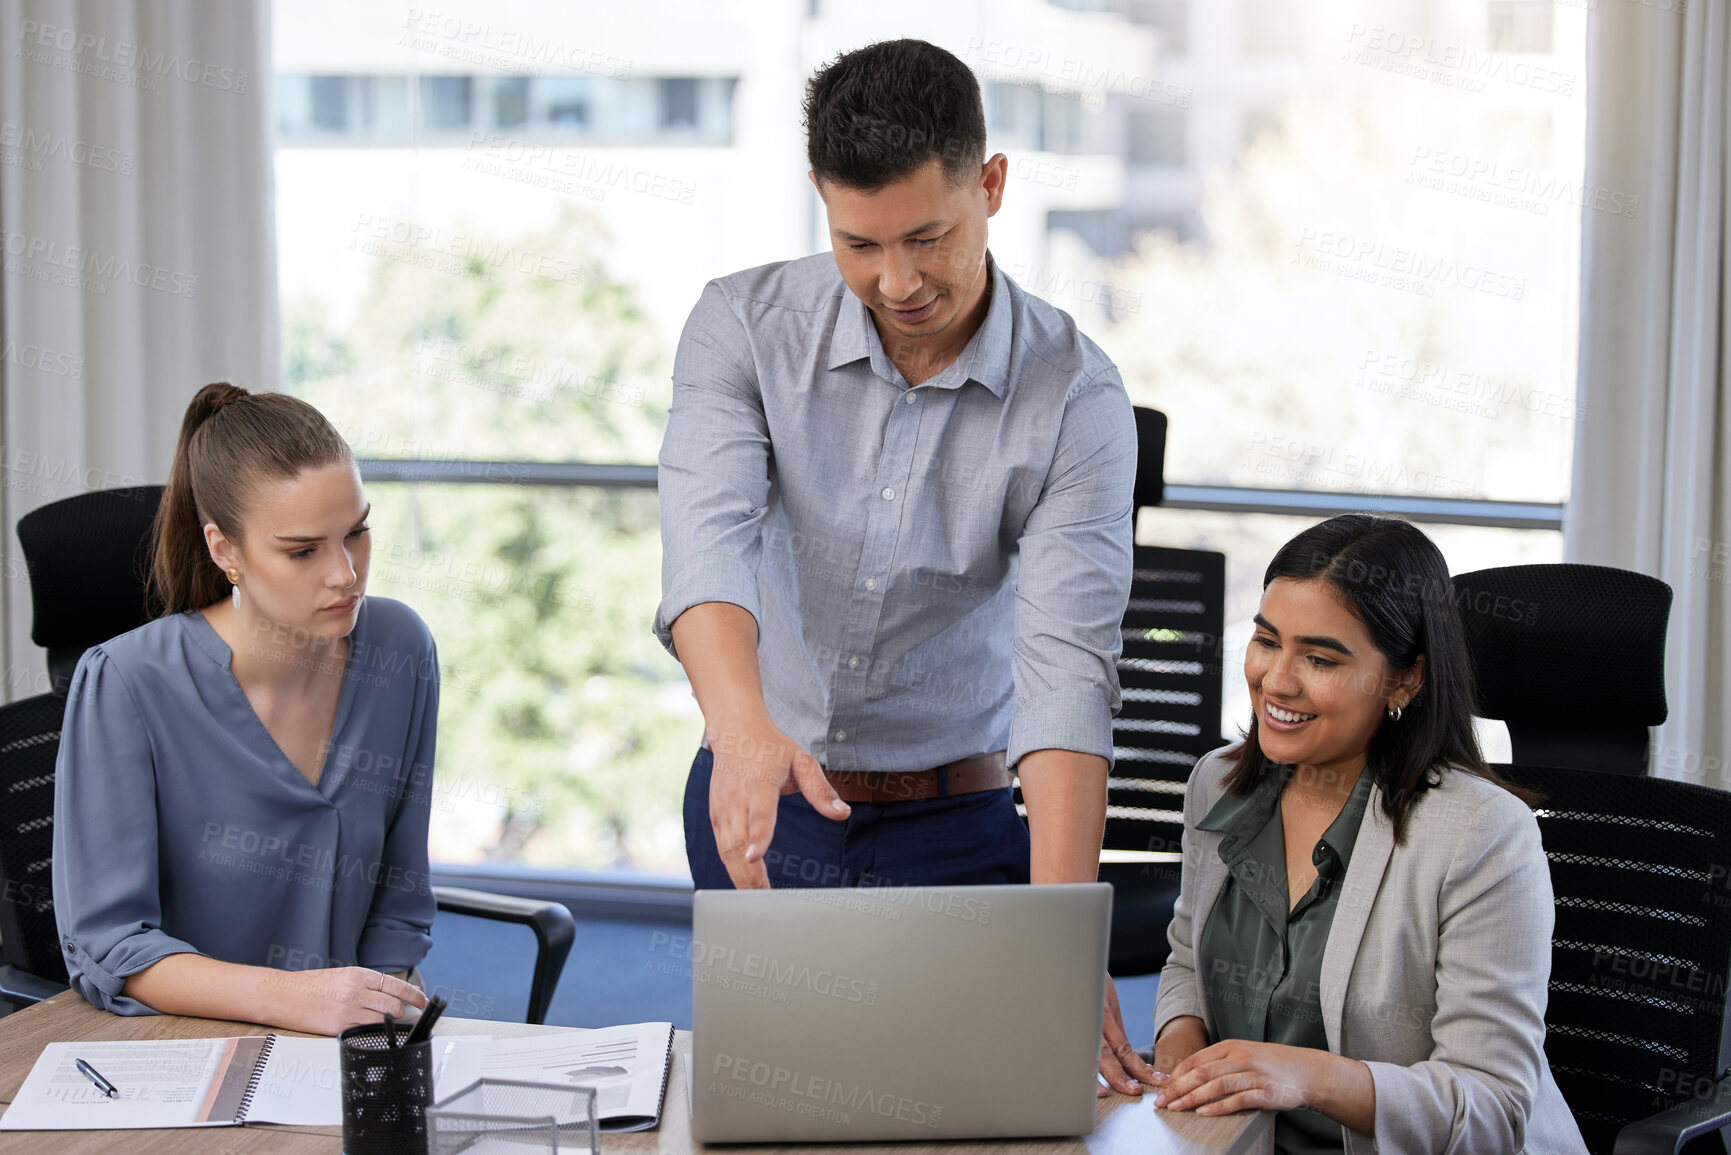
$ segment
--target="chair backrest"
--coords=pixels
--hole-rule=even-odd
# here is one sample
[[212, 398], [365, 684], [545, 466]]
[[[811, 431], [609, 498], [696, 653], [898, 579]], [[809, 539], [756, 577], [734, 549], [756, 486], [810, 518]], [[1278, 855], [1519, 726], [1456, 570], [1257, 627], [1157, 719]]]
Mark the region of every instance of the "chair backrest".
[[1163, 467], [1168, 420], [1164, 412], [1144, 407], [1134, 407], [1138, 447], [1138, 460], [1132, 501], [1136, 510], [1161, 504], [1164, 496], [1164, 482]]
[[1624, 569], [1574, 564], [1552, 564], [1487, 569], [1455, 576], [1454, 589], [1478, 683], [1481, 716], [1503, 720], [1508, 726], [1515, 764], [1646, 773], [1649, 728], [1665, 721], [1664, 648], [1672, 591], [1663, 581]]
[[55, 768], [66, 698], [50, 692], [0, 706], [0, 961], [43, 979], [64, 983], [68, 980], [60, 949], [52, 902], [51, 873]]
[[1731, 960], [1731, 793], [1686, 783], [1581, 769], [1515, 765], [1496, 768], [1507, 777], [1546, 795], [1536, 808], [1557, 903], [1545, 1049], [1553, 1072], [1592, 1152], [1610, 1152], [1620, 1127], [1709, 1088], [1731, 1061], [1726, 1012]]
[[47, 649], [51, 684], [63, 693], [79, 658], [87, 648], [136, 628], [157, 616], [155, 607], [147, 603], [146, 579], [151, 550], [150, 530], [165, 488], [161, 486], [140, 486], [81, 494], [39, 507], [18, 520], [17, 530], [30, 580], [33, 610], [32, 640]]
[[0, 960], [38, 977], [64, 983], [67, 978], [52, 907], [53, 782], [68, 686], [77, 662], [87, 648], [142, 625], [156, 615], [145, 594], [151, 527], [164, 489], [159, 485], [85, 493], [40, 507], [18, 520], [17, 531], [30, 579], [33, 610], [32, 640], [47, 648], [52, 692], [0, 706], [0, 895]]
[[1114, 765], [1110, 782], [1104, 847], [1125, 850], [1178, 851], [1183, 828], [1182, 801], [1186, 781], [1199, 756], [1221, 745], [1225, 556], [1219, 552], [1136, 546], [1131, 594], [1122, 627], [1123, 651], [1117, 664], [1123, 703], [1113, 723]]

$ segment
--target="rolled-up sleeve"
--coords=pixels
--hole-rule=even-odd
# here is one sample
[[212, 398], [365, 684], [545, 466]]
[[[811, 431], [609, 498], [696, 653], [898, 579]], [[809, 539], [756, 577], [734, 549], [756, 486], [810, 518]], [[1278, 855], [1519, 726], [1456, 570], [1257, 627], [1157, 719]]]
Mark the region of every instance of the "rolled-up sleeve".
[[424, 635], [425, 654], [414, 666], [426, 674], [415, 679], [415, 701], [410, 721], [402, 792], [386, 835], [378, 882], [355, 955], [359, 965], [386, 972], [405, 971], [421, 963], [431, 947], [430, 929], [436, 916], [436, 901], [431, 890], [428, 839], [440, 694], [437, 649], [429, 633]]
[[72, 988], [94, 1006], [127, 1016], [157, 1013], [151, 1007], [121, 994], [127, 978], [176, 953], [200, 953], [195, 946], [163, 932], [159, 887], [157, 810], [154, 763], [144, 724], [127, 687], [99, 647], [82, 656], [71, 682], [56, 767], [53, 848], [53, 889], [58, 930]]
[[744, 326], [717, 282], [708, 284], [682, 332], [675, 359], [671, 413], [659, 459], [659, 484], [663, 551], [662, 596], [654, 622], [654, 634], [676, 658], [671, 625], [693, 605], [712, 601], [736, 604], [761, 620], [756, 572], [760, 549], [760, 530], [768, 499], [771, 452], [768, 424]]
[[1020, 539], [1012, 657], [1013, 709], [1007, 755], [1012, 766], [1030, 751], [1052, 747], [1112, 758], [1111, 720], [1121, 704], [1116, 661], [1122, 649], [1121, 625], [1131, 585], [1133, 552], [1133, 494], [1137, 449], [1133, 410], [1115, 371], [1107, 370], [1078, 385], [1066, 399], [1053, 460], [1042, 494], [1029, 516]]
[[1345, 1130], [1348, 1152], [1424, 1151], [1458, 1153], [1522, 1150], [1541, 1070], [1555, 908], [1549, 870], [1534, 817], [1515, 796], [1501, 793], [1481, 807], [1466, 826], [1479, 834], [1463, 842], [1443, 880], [1436, 957], [1436, 1011], [1430, 1027], [1433, 1043], [1431, 1059], [1408, 1066], [1368, 1061], [1375, 1089], [1376, 1117], [1374, 1140]]

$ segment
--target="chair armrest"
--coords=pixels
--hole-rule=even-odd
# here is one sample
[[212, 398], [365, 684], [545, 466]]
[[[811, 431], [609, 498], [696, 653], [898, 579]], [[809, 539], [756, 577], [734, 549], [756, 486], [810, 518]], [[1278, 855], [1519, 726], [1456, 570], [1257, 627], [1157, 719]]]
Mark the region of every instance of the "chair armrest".
[[525, 1022], [542, 1025], [575, 936], [575, 923], [570, 911], [558, 902], [528, 899], [462, 888], [435, 886], [433, 890], [438, 910], [525, 925], [531, 928], [537, 940], [537, 952]]
[[0, 996], [20, 1009], [69, 991], [69, 987], [64, 984], [41, 978], [10, 965], [0, 965]]
[[1717, 1081], [1710, 1094], [1697, 1096], [1638, 1121], [1626, 1125], [1619, 1131], [1613, 1149], [1614, 1155], [1676, 1155], [1687, 1141], [1731, 1125], [1731, 1075]]

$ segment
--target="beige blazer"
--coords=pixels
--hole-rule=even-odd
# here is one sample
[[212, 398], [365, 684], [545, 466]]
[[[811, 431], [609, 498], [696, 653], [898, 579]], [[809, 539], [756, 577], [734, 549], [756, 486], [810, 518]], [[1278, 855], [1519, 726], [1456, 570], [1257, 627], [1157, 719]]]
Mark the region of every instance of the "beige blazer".
[[[1368, 1064], [1377, 1096], [1374, 1138], [1342, 1128], [1346, 1153], [1498, 1155], [1586, 1155], [1584, 1143], [1552, 1076], [1542, 1048], [1555, 912], [1549, 870], [1530, 808], [1505, 790], [1471, 774], [1442, 770], [1411, 811], [1404, 844], [1398, 847], [1374, 786], [1345, 877], [1322, 964], [1319, 999], [1330, 1050]], [[1169, 931], [1171, 954], [1159, 984], [1155, 1015], [1156, 1036], [1175, 1016], [1199, 1016], [1214, 1037], [1204, 992], [1210, 976], [1197, 973], [1194, 950], [1201, 918], [1211, 911], [1229, 873], [1217, 853], [1222, 834], [1196, 829], [1224, 792], [1227, 747], [1201, 758], [1186, 788], [1181, 891]]]

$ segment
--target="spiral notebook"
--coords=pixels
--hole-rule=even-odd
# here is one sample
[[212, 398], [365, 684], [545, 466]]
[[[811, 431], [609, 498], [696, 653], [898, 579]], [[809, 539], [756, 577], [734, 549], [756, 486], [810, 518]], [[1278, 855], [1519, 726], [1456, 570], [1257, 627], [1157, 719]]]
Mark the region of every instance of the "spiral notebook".
[[[58, 1130], [168, 1128], [268, 1123], [313, 1126], [341, 1126], [340, 1073], [336, 1039], [271, 1035], [212, 1039], [49, 1043], [0, 1121], [0, 1130]], [[448, 1036], [432, 1040], [436, 1098], [478, 1078], [482, 1058], [491, 1040], [484, 1036]], [[119, 1098], [107, 1097], [76, 1066], [81, 1058], [119, 1090]]]
[[563, 1031], [494, 1039], [482, 1057], [481, 1073], [484, 1077], [560, 1085], [578, 1085], [595, 1088], [599, 1131], [609, 1133], [648, 1129], [657, 1125], [663, 1108], [671, 1063], [674, 1028], [670, 1022], [651, 1022], [588, 1030]]

